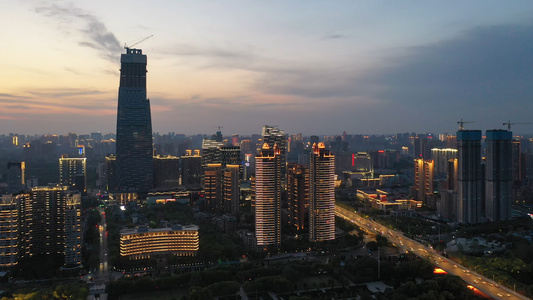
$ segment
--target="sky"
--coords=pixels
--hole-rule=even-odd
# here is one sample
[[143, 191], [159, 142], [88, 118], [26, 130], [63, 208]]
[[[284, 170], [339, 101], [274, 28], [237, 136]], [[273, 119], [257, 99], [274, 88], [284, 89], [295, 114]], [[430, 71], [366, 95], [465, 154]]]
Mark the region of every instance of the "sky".
[[[158, 133], [213, 134], [221, 126], [223, 135], [260, 133], [264, 124], [278, 126], [290, 134], [318, 135], [359, 134], [392, 134], [404, 132], [454, 133], [458, 128], [457, 121], [464, 119], [466, 129], [504, 129], [503, 122], [530, 123], [533, 110], [533, 1], [342, 1], [277, 1], [202, 0], [188, 1], [161, 0], [155, 1], [123, 0], [37, 1], [2, 1], [0, 16], [3, 41], [0, 64], [0, 134], [54, 134], [102, 132], [115, 132], [120, 60], [125, 44], [132, 45], [148, 36], [152, 37], [136, 45], [148, 57], [147, 94], [151, 102], [153, 131]], [[516, 134], [533, 133], [533, 124], [514, 124], [512, 129]]]

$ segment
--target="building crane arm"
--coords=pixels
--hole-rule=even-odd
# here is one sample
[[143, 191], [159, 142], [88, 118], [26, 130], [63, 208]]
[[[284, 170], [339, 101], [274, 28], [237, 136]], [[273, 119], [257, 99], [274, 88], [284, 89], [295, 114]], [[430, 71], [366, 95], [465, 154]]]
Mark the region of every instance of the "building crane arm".
[[511, 131], [511, 125], [520, 124], [533, 124], [533, 123], [523, 122], [513, 122], [513, 124], [510, 120], [507, 122], [502, 123], [502, 125], [507, 125], [508, 129], [508, 131]]
[[476, 122], [467, 121], [463, 121], [463, 119], [462, 119], [456, 123], [460, 125], [459, 128], [459, 130], [464, 130], [464, 124], [467, 123], [474, 123]]
[[138, 44], [145, 41], [146, 40], [154, 36], [152, 35], [149, 36], [144, 38], [138, 41], [133, 44], [128, 46], [125, 43], [124, 45], [124, 49], [129, 49]]

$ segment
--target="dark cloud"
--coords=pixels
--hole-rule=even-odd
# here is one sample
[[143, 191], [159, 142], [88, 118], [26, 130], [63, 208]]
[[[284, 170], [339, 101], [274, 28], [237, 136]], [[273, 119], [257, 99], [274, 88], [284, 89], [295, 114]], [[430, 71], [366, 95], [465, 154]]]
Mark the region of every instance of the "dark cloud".
[[63, 26], [68, 26], [65, 28], [70, 28], [72, 26], [72, 22], [77, 23], [81, 23], [81, 27], [79, 31], [87, 39], [78, 43], [81, 45], [87, 47], [93, 48], [99, 51], [101, 56], [115, 63], [117, 60], [118, 53], [122, 52], [122, 47], [113, 33], [108, 30], [104, 23], [95, 16], [72, 5], [61, 6], [56, 4], [51, 4], [39, 7], [35, 9], [36, 12], [42, 15], [52, 18], [61, 22]]
[[371, 73], [362, 81], [356, 85], [365, 91], [365, 85], [379, 85], [380, 89], [374, 90], [374, 97], [386, 100], [390, 107], [397, 108], [397, 112], [416, 113], [417, 118], [412, 118], [413, 123], [420, 119], [419, 125], [455, 121], [463, 117], [478, 122], [473, 127], [488, 129], [500, 127], [501, 122], [507, 119], [526, 119], [533, 106], [531, 99], [533, 95], [533, 61], [530, 56], [533, 51], [533, 25], [503, 25], [479, 27], [465, 31], [453, 39], [429, 45], [408, 49], [405, 55], [388, 59], [389, 68], [377, 70]]

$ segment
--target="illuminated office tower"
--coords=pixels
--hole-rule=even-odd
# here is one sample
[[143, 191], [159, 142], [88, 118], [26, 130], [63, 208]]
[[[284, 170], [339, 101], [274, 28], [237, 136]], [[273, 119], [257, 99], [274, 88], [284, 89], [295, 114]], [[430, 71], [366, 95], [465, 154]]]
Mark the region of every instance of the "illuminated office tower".
[[65, 200], [65, 216], [64, 218], [65, 222], [64, 226], [65, 238], [65, 248], [64, 252], [65, 256], [65, 265], [71, 267], [80, 266], [82, 261], [82, 231], [81, 208], [81, 194], [77, 193], [67, 192]]
[[221, 156], [222, 154], [220, 149], [223, 147], [223, 143], [215, 140], [213, 139], [204, 139], [202, 142], [202, 164], [205, 168], [208, 164], [218, 163], [222, 163], [222, 158]]
[[27, 258], [48, 256], [54, 259], [59, 259], [55, 261], [56, 265], [73, 266], [77, 266], [81, 264], [81, 216], [80, 211], [81, 195], [68, 190], [66, 186], [55, 186], [35, 187], [20, 200], [20, 215], [25, 217], [20, 219], [19, 226], [20, 257]]
[[239, 177], [240, 169], [241, 165], [226, 165], [226, 167], [223, 171], [223, 194], [225, 210], [226, 213], [229, 213], [235, 216], [237, 215], [239, 210], [240, 188], [240, 181]]
[[452, 159], [456, 159], [458, 150], [456, 149], [448, 148], [444, 149], [438, 148], [433, 148], [432, 150], [431, 148], [432, 155], [435, 165], [435, 173], [438, 174], [445, 174], [447, 171], [447, 165], [449, 160]]
[[205, 202], [205, 210], [210, 212], [217, 213], [221, 213], [224, 211], [222, 189], [222, 168], [221, 164], [208, 164], [204, 169], [204, 180]]
[[326, 149], [323, 143], [313, 145], [313, 151], [310, 155], [310, 189], [309, 212], [310, 241], [322, 241], [335, 239], [335, 176], [334, 171], [335, 157], [330, 151]]
[[0, 207], [0, 267], [4, 268], [16, 265], [18, 261], [18, 232], [19, 210], [18, 200], [24, 195], [15, 195], [17, 196], [6, 195], [1, 198]]
[[481, 130], [461, 130], [457, 132], [458, 154], [458, 176], [457, 181], [458, 185], [457, 222], [467, 224], [475, 224], [481, 222], [482, 206], [482, 176], [481, 153]]
[[307, 228], [306, 221], [308, 221], [309, 203], [309, 166], [300, 165], [293, 163], [289, 163], [287, 170], [287, 190], [288, 206], [289, 218], [288, 222], [291, 229], [298, 231]]
[[272, 126], [264, 125], [262, 131], [263, 143], [266, 143], [271, 149], [274, 147], [275, 143], [279, 149], [280, 153], [281, 163], [281, 169], [282, 187], [285, 188], [286, 176], [287, 149], [287, 145], [284, 131], [278, 128]]
[[75, 190], [82, 192], [86, 192], [87, 182], [86, 183], [87, 177], [86, 158], [67, 158], [61, 157], [59, 160], [59, 177], [61, 185], [66, 186], [70, 189]]
[[486, 135], [486, 144], [487, 148], [486, 165], [485, 200], [485, 215], [490, 221], [509, 220], [511, 216], [512, 188], [513, 171], [512, 168], [512, 132], [504, 130], [487, 130]]
[[7, 193], [10, 194], [16, 193], [24, 190], [25, 180], [25, 162], [7, 162]]
[[181, 184], [188, 188], [198, 188], [201, 186], [202, 172], [202, 158], [199, 150], [195, 150], [194, 153], [190, 150], [187, 150], [185, 156], [181, 156]]
[[119, 193], [131, 193], [146, 192], [153, 187], [153, 154], [150, 103], [147, 98], [146, 83], [146, 72], [147, 59], [140, 49], [132, 49], [126, 48], [126, 54], [121, 54], [120, 83], [118, 97], [117, 127], [116, 136], [117, 176], [117, 189]]
[[154, 187], [159, 188], [174, 188], [179, 186], [179, 178], [180, 174], [179, 165], [179, 157], [167, 155], [167, 156], [159, 155], [154, 157], [154, 163], [153, 167], [154, 169], [153, 173], [154, 179]]
[[281, 208], [282, 175], [281, 152], [276, 143], [272, 148], [265, 142], [261, 151], [256, 157], [255, 199], [255, 230], [257, 242], [257, 246], [265, 248], [269, 246], [275, 247], [279, 247], [281, 243], [281, 216], [280, 214]]
[[117, 190], [117, 165], [116, 156], [114, 155], [110, 155], [105, 157], [105, 170], [106, 174], [105, 175], [107, 183], [107, 191], [110, 192], [116, 192]]
[[416, 159], [414, 161], [415, 168], [414, 173], [414, 189], [415, 191], [414, 196], [415, 200], [422, 201], [427, 205], [427, 200], [428, 196], [433, 194], [434, 190], [434, 160]]

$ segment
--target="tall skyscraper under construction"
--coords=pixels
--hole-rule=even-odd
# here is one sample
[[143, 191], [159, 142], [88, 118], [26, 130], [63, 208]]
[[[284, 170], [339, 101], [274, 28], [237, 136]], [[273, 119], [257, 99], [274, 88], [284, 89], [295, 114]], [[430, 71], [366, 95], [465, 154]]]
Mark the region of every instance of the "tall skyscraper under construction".
[[458, 154], [458, 191], [457, 220], [459, 223], [474, 224], [481, 222], [482, 212], [482, 176], [481, 153], [481, 130], [461, 130], [457, 132]]
[[509, 220], [511, 216], [512, 188], [513, 173], [512, 156], [512, 132], [505, 130], [486, 130], [486, 137], [487, 154], [486, 161], [485, 208], [485, 216], [491, 221]]
[[121, 54], [120, 84], [118, 98], [117, 126], [116, 137], [117, 177], [117, 193], [128, 193], [145, 192], [152, 188], [153, 180], [153, 160], [152, 131], [150, 103], [147, 98], [146, 83], [146, 76], [147, 56], [142, 54], [142, 50], [126, 48], [126, 54]]

